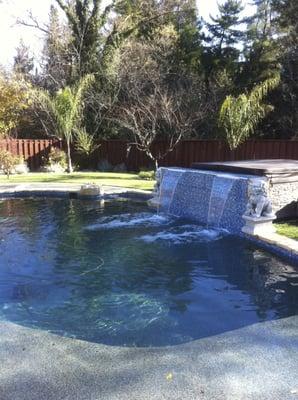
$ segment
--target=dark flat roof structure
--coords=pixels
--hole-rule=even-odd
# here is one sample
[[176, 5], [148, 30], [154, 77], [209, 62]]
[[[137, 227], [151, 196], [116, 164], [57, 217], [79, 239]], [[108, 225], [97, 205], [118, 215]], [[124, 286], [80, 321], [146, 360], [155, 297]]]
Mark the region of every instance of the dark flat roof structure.
[[232, 161], [218, 162], [196, 163], [192, 163], [192, 168], [196, 169], [205, 170], [227, 172], [261, 176], [265, 176], [277, 182], [294, 181], [298, 181], [298, 160], [272, 159], [268, 159], [266, 160], [252, 160]]

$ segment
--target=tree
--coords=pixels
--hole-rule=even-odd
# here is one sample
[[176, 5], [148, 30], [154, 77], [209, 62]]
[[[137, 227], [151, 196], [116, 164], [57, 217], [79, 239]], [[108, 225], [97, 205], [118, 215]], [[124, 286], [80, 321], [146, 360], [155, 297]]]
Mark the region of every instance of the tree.
[[[133, 140], [130, 145], [145, 153], [154, 163], [156, 170], [159, 163], [168, 153], [172, 151], [183, 138], [190, 136], [194, 128], [195, 124], [202, 116], [202, 110], [196, 108], [197, 104], [193, 103], [195, 92], [195, 83], [189, 79], [189, 83], [184, 82], [181, 86], [171, 90], [164, 85], [162, 81], [167, 79], [163, 76], [162, 79], [157, 79], [151, 80], [150, 84], [151, 88], [150, 93], [146, 94], [139, 92], [138, 86], [141, 82], [134, 82], [134, 98], [129, 102], [125, 102], [118, 108], [115, 119], [121, 127], [125, 128], [132, 134]], [[154, 150], [153, 145], [159, 139], [164, 140], [166, 144], [163, 149]]]
[[200, 59], [203, 50], [202, 45], [202, 25], [201, 21], [198, 17], [196, 2], [195, 0], [180, 1], [180, 6], [176, 15], [176, 20], [174, 23], [179, 36], [177, 51], [177, 64], [184, 68], [183, 69], [192, 73], [198, 73], [200, 66]]
[[9, 179], [15, 168], [20, 162], [20, 157], [16, 156], [15, 156], [8, 151], [0, 149], [0, 170], [2, 170], [4, 172], [8, 179]]
[[159, 32], [171, 28], [177, 39], [168, 60], [169, 65], [174, 73], [182, 70], [190, 72], [196, 72], [198, 68], [199, 58], [201, 51], [201, 35], [200, 31], [201, 27], [197, 15], [196, 0], [165, 0], [160, 2], [154, 1], [135, 0], [137, 1], [125, 1], [118, 4], [116, 9], [119, 14], [119, 25], [122, 33], [129, 32], [126, 37], [148, 42], [153, 44], [156, 43], [156, 37], [159, 37]]
[[[42, 111], [46, 112], [46, 115], [51, 115], [52, 119], [51, 122], [55, 128], [55, 132], [58, 137], [65, 139], [67, 147], [67, 152], [68, 172], [72, 172], [73, 170], [71, 158], [71, 144], [75, 133], [80, 127], [83, 118], [84, 96], [93, 79], [92, 75], [87, 75], [79, 81], [77, 85], [70, 87], [68, 86], [58, 91], [55, 95], [51, 96], [48, 91], [41, 90], [37, 92], [36, 98], [36, 102]], [[44, 119], [47, 124], [49, 119]]]
[[207, 45], [204, 53], [203, 62], [206, 75], [209, 76], [213, 73], [219, 70], [224, 70], [232, 76], [234, 77], [236, 72], [240, 53], [239, 46], [243, 38], [243, 32], [240, 27], [243, 22], [241, 14], [244, 8], [242, 4], [241, 0], [226, 0], [225, 3], [218, 6], [219, 10], [219, 14], [215, 17], [210, 17], [212, 22], [206, 24], [208, 32], [205, 39]]
[[42, 57], [42, 78], [41, 85], [52, 93], [53, 93], [71, 83], [72, 69], [72, 55], [71, 42], [72, 40], [69, 28], [60, 22], [57, 9], [53, 6], [50, 7], [49, 22], [45, 36], [45, 40]]
[[105, 37], [103, 33], [103, 29], [107, 22], [111, 10], [114, 8], [114, 0], [101, 11], [102, 0], [74, 0], [70, 1], [64, 0], [56, 0], [57, 3], [64, 12], [67, 18], [71, 31], [73, 39], [73, 45], [75, 61], [76, 74], [79, 78], [90, 73], [96, 73], [100, 69], [99, 60], [99, 56], [102, 51], [102, 47], [104, 44]]
[[272, 0], [254, 0], [253, 2], [256, 7], [256, 12], [252, 17], [248, 18], [248, 22], [247, 35], [244, 48], [244, 61], [240, 78], [240, 83], [245, 87], [253, 87], [254, 85], [263, 81], [274, 77], [280, 73], [279, 54], [279, 49], [277, 45], [277, 41], [274, 38], [275, 30], [273, 22], [273, 17]]
[[298, 137], [298, 25], [297, 21], [298, 7], [297, 1], [293, 0], [273, 0], [273, 9], [275, 13], [275, 20], [274, 18], [275, 27], [278, 33], [276, 41], [279, 48], [279, 56], [278, 60], [281, 66], [281, 83], [278, 91], [272, 100], [277, 111], [276, 116], [270, 126], [270, 131], [284, 137]]
[[18, 74], [22, 75], [24, 79], [29, 79], [31, 74], [34, 67], [34, 58], [30, 56], [29, 49], [29, 47], [25, 45], [23, 41], [21, 40], [18, 47], [16, 49], [16, 55], [14, 58], [14, 64], [13, 68], [15, 73]]
[[260, 122], [273, 108], [273, 107], [263, 102], [263, 101], [270, 91], [274, 89], [279, 83], [279, 78], [272, 78], [274, 79], [269, 79], [253, 88], [251, 92], [246, 94], [242, 94], [236, 97], [231, 96], [227, 96], [221, 107], [219, 118], [219, 124], [223, 129], [226, 139], [231, 150], [235, 149], [253, 133]]
[[4, 137], [10, 135], [17, 126], [24, 111], [29, 107], [30, 103], [30, 85], [23, 79], [19, 77], [14, 76], [10, 76], [6, 74], [2, 71], [0, 71], [0, 137]]
[[[167, 50], [163, 41], [164, 51], [162, 55], [158, 47], [136, 39], [135, 42], [131, 41], [122, 49], [119, 93], [118, 102], [112, 110], [111, 119], [115, 120], [121, 128], [126, 130], [132, 139], [131, 146], [135, 146], [138, 150], [145, 152], [157, 168], [159, 162], [170, 152], [174, 149], [181, 139], [192, 134], [196, 126], [206, 115], [205, 104], [203, 100], [205, 96], [203, 82], [195, 75], [174, 74], [164, 69], [164, 62], [163, 55], [167, 56]], [[164, 140], [165, 146], [157, 151], [153, 148], [156, 140]], [[171, 47], [169, 39], [166, 43]]]

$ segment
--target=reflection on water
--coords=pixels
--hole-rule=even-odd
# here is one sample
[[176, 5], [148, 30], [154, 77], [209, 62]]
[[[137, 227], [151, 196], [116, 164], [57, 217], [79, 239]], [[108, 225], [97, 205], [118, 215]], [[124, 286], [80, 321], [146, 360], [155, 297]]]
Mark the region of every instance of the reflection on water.
[[44, 329], [59, 334], [112, 345], [131, 346], [160, 346], [177, 344], [239, 328], [253, 323], [297, 314], [298, 294], [298, 270], [283, 262], [220, 230], [214, 230], [151, 213], [140, 203], [114, 201], [106, 202], [104, 206], [98, 202], [83, 202], [76, 200], [7, 200], [0, 203], [0, 318], [28, 326]]

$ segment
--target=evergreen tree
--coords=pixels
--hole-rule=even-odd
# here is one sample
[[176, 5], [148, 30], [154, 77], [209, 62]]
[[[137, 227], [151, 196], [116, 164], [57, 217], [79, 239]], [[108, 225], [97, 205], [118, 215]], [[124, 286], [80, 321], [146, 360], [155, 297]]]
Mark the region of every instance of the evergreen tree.
[[273, 9], [276, 13], [275, 18], [275, 24], [278, 34], [278, 42], [280, 50], [281, 78], [282, 82], [280, 86], [279, 91], [273, 99], [276, 111], [276, 117], [272, 122], [272, 131], [282, 137], [298, 137], [298, 21], [297, 17], [298, 13], [298, 2], [295, 0], [273, 0]]
[[178, 35], [177, 48], [175, 64], [181, 66], [179, 67], [189, 72], [198, 70], [200, 63], [200, 58], [202, 51], [201, 36], [201, 22], [198, 18], [197, 12], [196, 1], [194, 0], [185, 0], [176, 1], [168, 1], [171, 5], [173, 25], [174, 25]]
[[165, 32], [173, 34], [169, 36], [170, 42], [175, 36], [175, 46], [172, 46], [172, 52], [168, 54], [168, 69], [175, 73], [179, 70], [183, 69], [190, 72], [197, 68], [201, 51], [200, 38], [200, 25], [198, 24], [196, 0], [165, 0], [161, 1], [151, 0], [147, 1], [143, 0], [127, 0], [118, 4], [116, 8], [118, 15], [118, 26], [121, 27], [123, 33], [127, 32], [126, 38], [137, 39], [153, 46], [158, 42]]
[[42, 61], [42, 86], [44, 87], [52, 93], [69, 84], [71, 80], [72, 66], [72, 61], [71, 40], [70, 33], [67, 27], [60, 22], [57, 9], [53, 6], [51, 6], [49, 16], [48, 32], [47, 33], [43, 50]]
[[207, 76], [217, 72], [218, 70], [225, 71], [232, 76], [234, 76], [237, 70], [240, 51], [239, 47], [243, 38], [243, 32], [240, 26], [243, 22], [241, 18], [241, 14], [244, 8], [242, 4], [241, 0], [226, 0], [226, 2], [219, 6], [219, 13], [216, 17], [210, 16], [212, 23], [207, 23], [206, 26], [208, 32], [205, 38], [206, 46], [204, 54], [204, 65]]
[[280, 68], [278, 58], [278, 48], [276, 40], [274, 40], [274, 35], [275, 31], [273, 21], [273, 17], [272, 0], [254, 0], [254, 4], [256, 7], [256, 12], [248, 21], [247, 35], [244, 52], [245, 61], [243, 64], [243, 69], [241, 77], [241, 83], [245, 86], [252, 86], [267, 79], [275, 77], [279, 72]]
[[103, 28], [105, 27], [110, 12], [114, 6], [114, 2], [105, 7], [105, 9], [101, 12], [102, 0], [56, 0], [57, 3], [64, 12], [67, 18], [71, 32], [73, 41], [74, 54], [76, 71], [76, 76], [81, 77], [90, 73], [98, 73], [101, 67], [100, 64], [100, 53], [102, 53], [104, 45], [106, 41], [106, 36], [103, 32]]
[[30, 56], [30, 52], [29, 47], [25, 45], [23, 41], [21, 40], [18, 47], [16, 49], [16, 55], [14, 58], [14, 64], [13, 68], [15, 73], [20, 74], [26, 79], [30, 79], [34, 66], [34, 58]]

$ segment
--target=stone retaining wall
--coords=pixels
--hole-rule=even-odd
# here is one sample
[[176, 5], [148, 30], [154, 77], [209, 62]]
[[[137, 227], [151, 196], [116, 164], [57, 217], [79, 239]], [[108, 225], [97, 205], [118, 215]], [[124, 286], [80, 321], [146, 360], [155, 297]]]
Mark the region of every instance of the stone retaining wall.
[[276, 214], [278, 218], [298, 217], [298, 182], [286, 182], [284, 183], [275, 183], [270, 185], [269, 194], [270, 198], [272, 202], [273, 209]]

